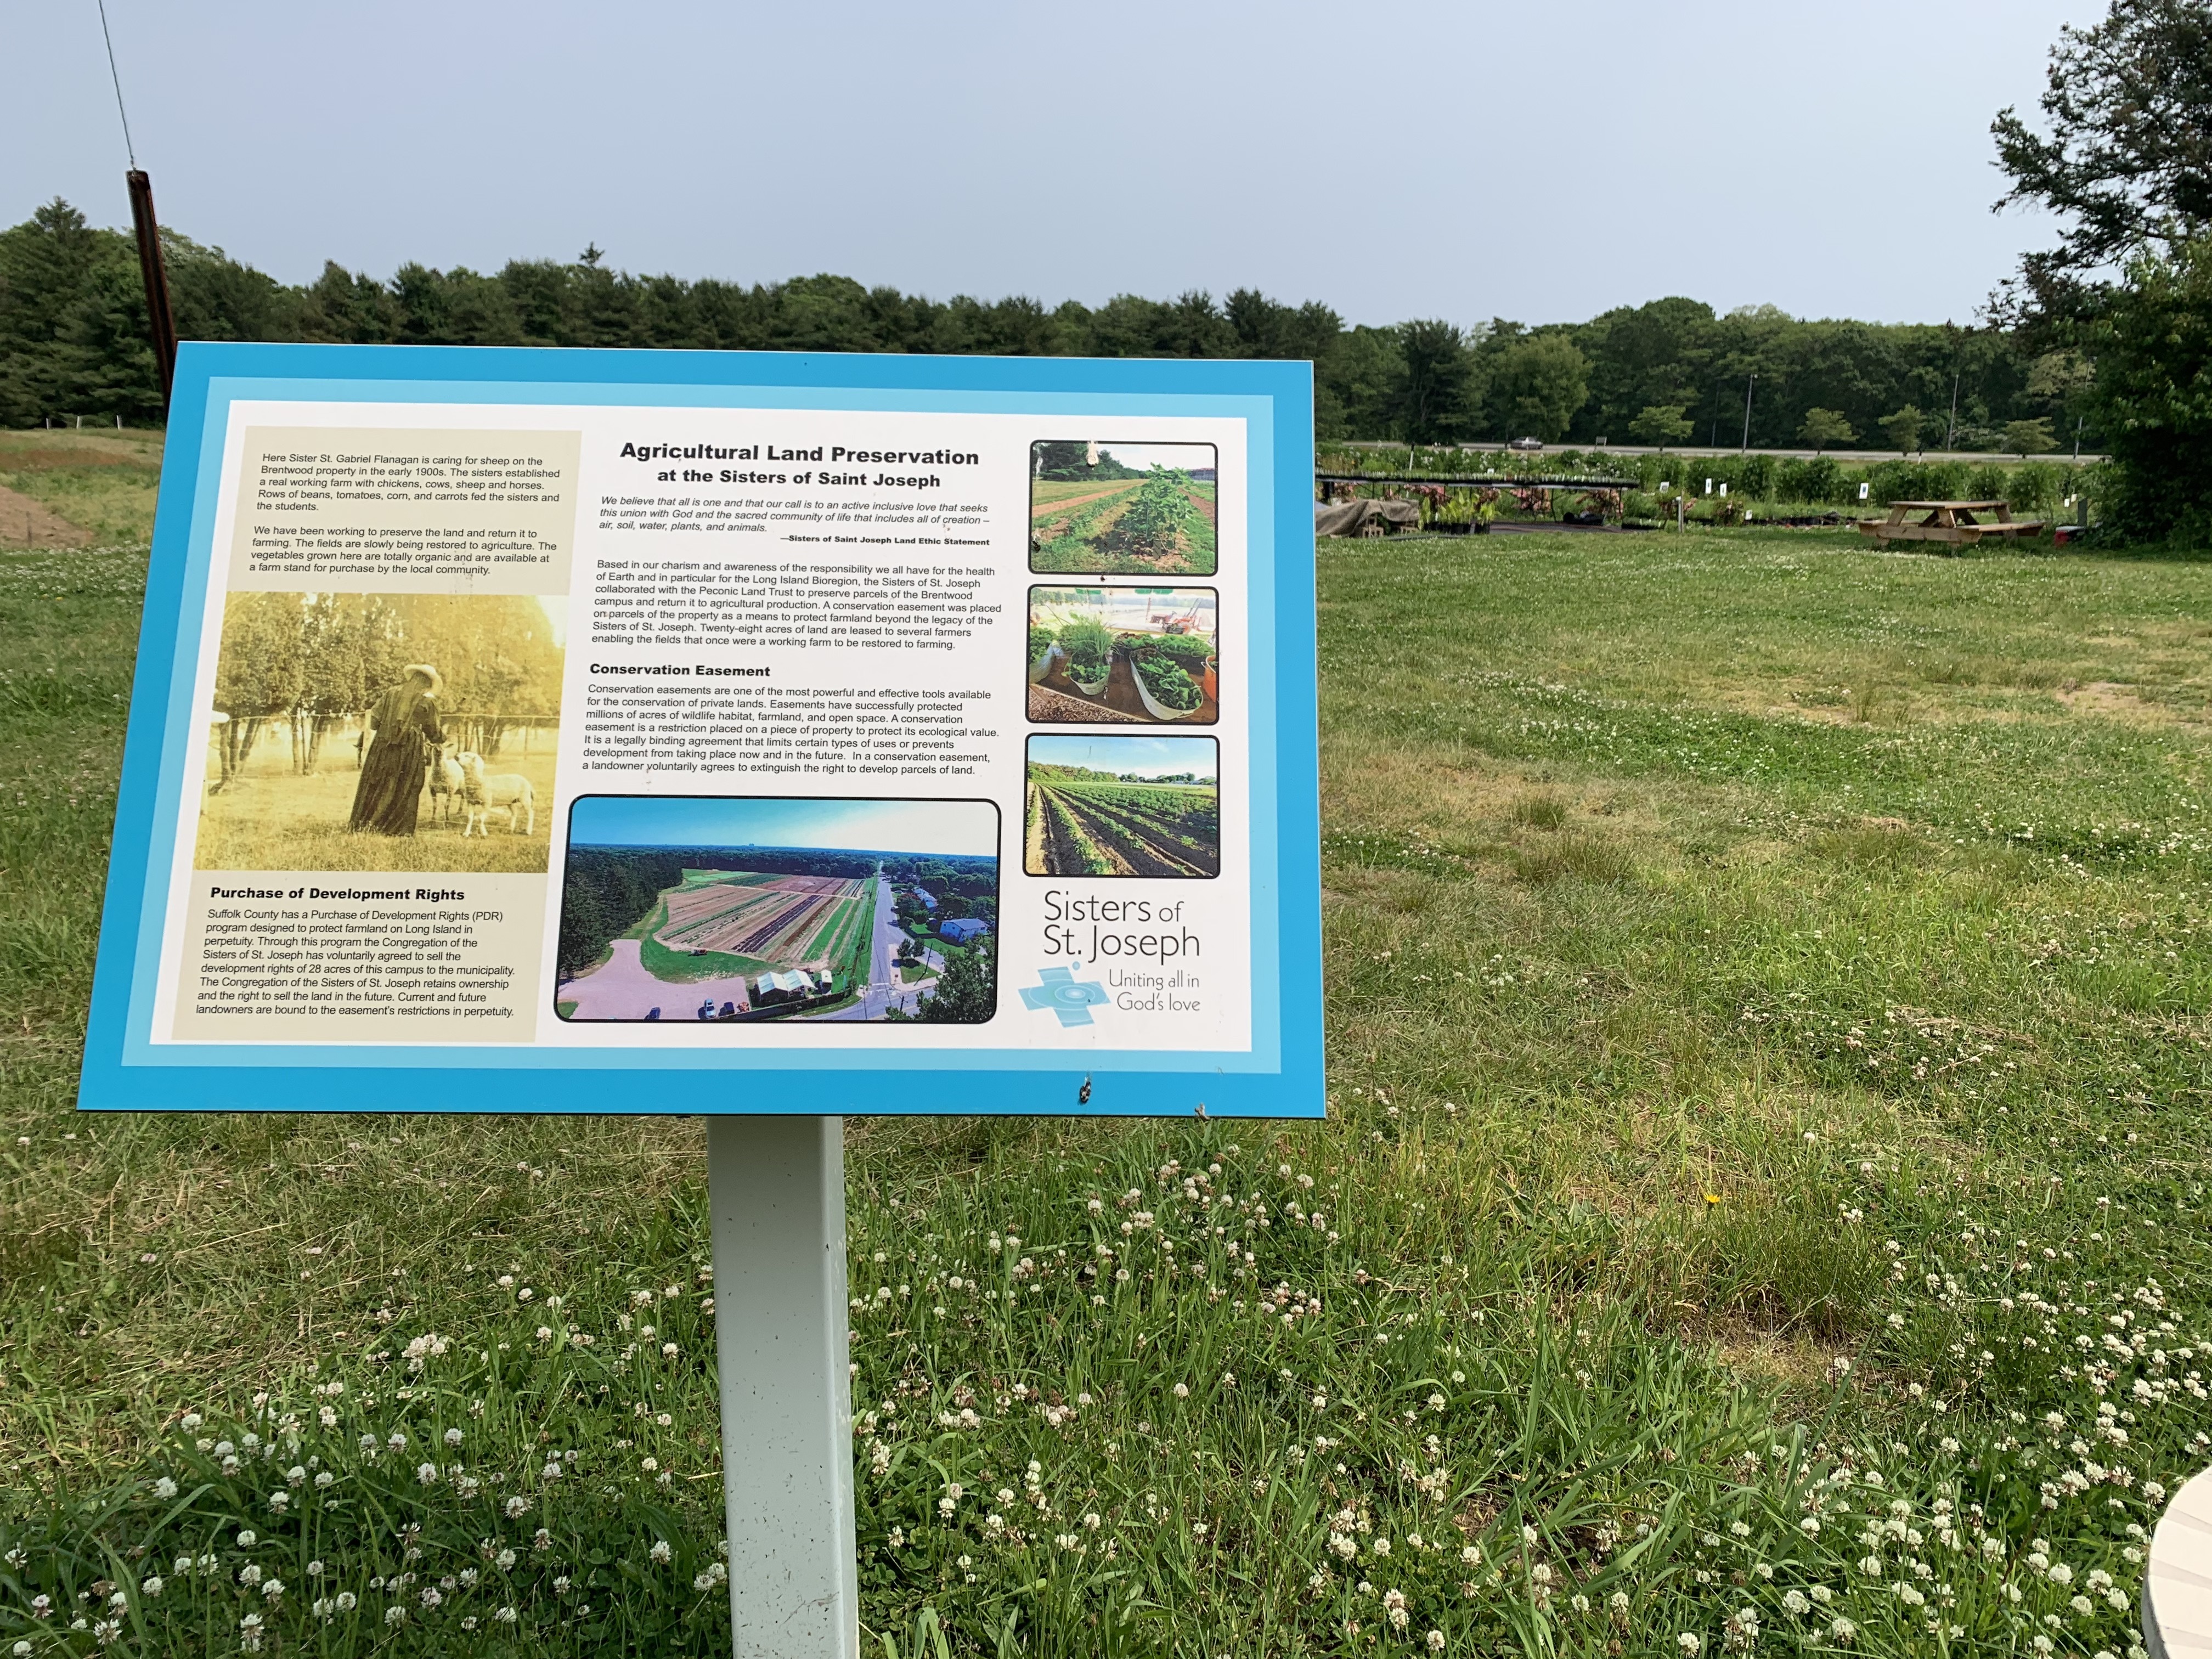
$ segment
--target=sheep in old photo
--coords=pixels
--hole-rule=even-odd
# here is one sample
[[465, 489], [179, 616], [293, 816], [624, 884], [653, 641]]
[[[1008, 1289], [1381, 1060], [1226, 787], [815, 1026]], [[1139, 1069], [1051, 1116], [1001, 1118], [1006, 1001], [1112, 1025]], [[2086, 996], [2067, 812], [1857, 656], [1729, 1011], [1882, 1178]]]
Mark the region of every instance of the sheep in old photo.
[[473, 834], [489, 838], [488, 817], [492, 811], [505, 811], [511, 832], [535, 833], [534, 792], [529, 780], [516, 774], [487, 775], [483, 757], [473, 751], [462, 751], [456, 758], [463, 776], [461, 794], [465, 810], [464, 838]]

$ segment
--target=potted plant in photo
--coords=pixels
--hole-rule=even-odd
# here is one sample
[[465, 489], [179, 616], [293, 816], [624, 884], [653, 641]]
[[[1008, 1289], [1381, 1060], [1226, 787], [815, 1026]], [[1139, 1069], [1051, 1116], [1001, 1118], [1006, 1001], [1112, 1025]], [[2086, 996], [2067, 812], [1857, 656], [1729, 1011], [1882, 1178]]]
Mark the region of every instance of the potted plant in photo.
[[1054, 656], [1058, 649], [1058, 639], [1053, 629], [1033, 623], [1029, 629], [1029, 661], [1028, 679], [1032, 684], [1042, 682], [1049, 674]]
[[1143, 641], [1131, 653], [1132, 667], [1141, 702], [1153, 719], [1168, 722], [1194, 718], [1202, 708], [1203, 696], [1197, 674], [1202, 672], [1206, 658], [1205, 641], [1183, 635]]
[[1092, 617], [1079, 617], [1066, 623], [1060, 631], [1058, 645], [1066, 660], [1068, 677], [1085, 696], [1097, 697], [1104, 691], [1109, 676], [1114, 645], [1113, 637], [1105, 626]]
[[1211, 634], [1167, 635], [1154, 643], [1158, 650], [1167, 654], [1203, 687], [1207, 696], [1218, 696], [1218, 681], [1215, 672], [1217, 641]]

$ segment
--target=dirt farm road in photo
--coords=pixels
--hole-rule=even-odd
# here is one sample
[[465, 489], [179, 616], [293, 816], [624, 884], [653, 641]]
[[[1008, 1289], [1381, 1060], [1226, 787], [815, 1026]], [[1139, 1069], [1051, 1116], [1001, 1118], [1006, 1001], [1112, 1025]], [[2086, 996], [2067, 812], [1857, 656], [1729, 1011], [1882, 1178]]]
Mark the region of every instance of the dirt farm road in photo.
[[875, 935], [872, 949], [869, 986], [857, 1001], [833, 1012], [812, 1017], [818, 1021], [872, 1021], [882, 1019], [895, 1002], [910, 1015], [917, 1011], [921, 993], [934, 985], [933, 979], [902, 986], [897, 980], [896, 951], [904, 936], [896, 925], [891, 884], [887, 878], [878, 877]]

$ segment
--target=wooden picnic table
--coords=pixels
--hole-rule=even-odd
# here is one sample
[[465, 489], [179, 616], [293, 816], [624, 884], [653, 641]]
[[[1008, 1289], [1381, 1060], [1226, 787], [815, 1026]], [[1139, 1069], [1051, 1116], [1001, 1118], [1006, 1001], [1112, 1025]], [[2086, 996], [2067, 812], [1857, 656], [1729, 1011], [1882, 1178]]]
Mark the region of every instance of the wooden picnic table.
[[[1985, 537], [2005, 538], [2039, 536], [2046, 527], [2046, 520], [2014, 520], [2005, 501], [1900, 501], [1891, 503], [1887, 519], [1857, 520], [1857, 528], [1884, 548], [1893, 540], [1935, 542], [1952, 546], [1972, 546]], [[1927, 516], [1916, 523], [1908, 521], [1910, 514], [1924, 512]], [[1979, 514], [1993, 514], [1993, 521], [1983, 522]]]

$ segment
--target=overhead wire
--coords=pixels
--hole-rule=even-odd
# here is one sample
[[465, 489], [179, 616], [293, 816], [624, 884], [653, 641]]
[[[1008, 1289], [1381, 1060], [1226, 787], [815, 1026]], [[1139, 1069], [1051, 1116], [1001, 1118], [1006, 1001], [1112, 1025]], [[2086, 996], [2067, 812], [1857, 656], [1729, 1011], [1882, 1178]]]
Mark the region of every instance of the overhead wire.
[[99, 11], [118, 104], [131, 169], [136, 171], [135, 149], [133, 145], [114, 55], [112, 36], [105, 9], [105, 0], [97, 0]]

